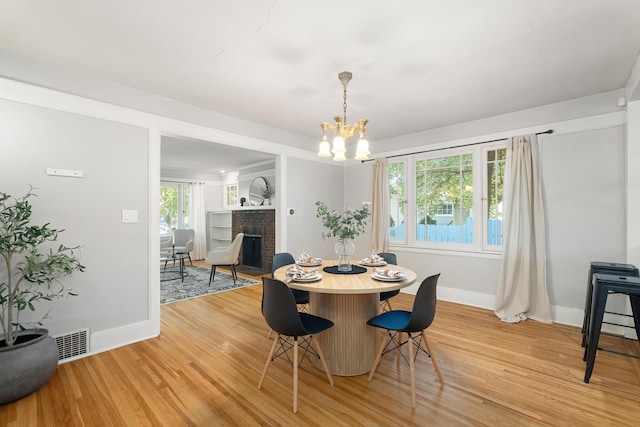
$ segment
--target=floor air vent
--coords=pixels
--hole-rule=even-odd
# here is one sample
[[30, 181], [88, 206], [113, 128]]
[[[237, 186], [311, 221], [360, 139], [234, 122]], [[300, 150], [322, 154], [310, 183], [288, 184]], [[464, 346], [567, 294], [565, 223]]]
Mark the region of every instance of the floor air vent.
[[89, 352], [89, 330], [88, 328], [54, 337], [53, 337], [57, 345], [59, 354], [59, 360], [64, 360], [85, 354]]

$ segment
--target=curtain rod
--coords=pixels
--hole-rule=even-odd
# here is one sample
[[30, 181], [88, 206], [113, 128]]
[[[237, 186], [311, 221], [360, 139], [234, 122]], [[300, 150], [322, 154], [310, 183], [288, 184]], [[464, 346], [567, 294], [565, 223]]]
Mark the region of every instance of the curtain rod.
[[[509, 138], [501, 138], [492, 140], [465, 144], [452, 147], [448, 147], [438, 148], [416, 152], [387, 156], [386, 157], [387, 159], [392, 158], [424, 153], [445, 150], [461, 147], [471, 146], [506, 140]], [[547, 134], [553, 134], [553, 129], [546, 130], [548, 131], [540, 132], [536, 133], [536, 135]], [[377, 159], [370, 159], [366, 160], [362, 160], [361, 163], [363, 163], [376, 160]]]

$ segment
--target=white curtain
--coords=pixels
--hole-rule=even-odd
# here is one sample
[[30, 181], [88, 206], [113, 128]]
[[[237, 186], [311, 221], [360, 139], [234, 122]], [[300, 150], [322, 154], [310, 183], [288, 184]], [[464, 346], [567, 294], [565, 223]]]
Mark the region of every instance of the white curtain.
[[371, 251], [382, 252], [388, 252], [389, 246], [388, 247], [389, 219], [389, 189], [387, 159], [375, 159], [373, 167], [373, 181], [372, 214], [371, 222], [372, 226], [371, 241]]
[[190, 195], [189, 204], [189, 226], [195, 230], [194, 249], [192, 253], [193, 259], [200, 260], [206, 258], [207, 254], [206, 221], [206, 214], [204, 196], [204, 183], [194, 183], [189, 186]]
[[496, 294], [495, 313], [502, 321], [512, 323], [521, 321], [529, 318], [550, 323], [552, 319], [546, 280], [546, 244], [545, 225], [541, 181], [538, 169], [538, 155], [536, 134], [508, 138], [507, 157], [507, 167], [505, 173], [504, 201], [505, 205], [505, 220], [503, 228], [503, 250]]

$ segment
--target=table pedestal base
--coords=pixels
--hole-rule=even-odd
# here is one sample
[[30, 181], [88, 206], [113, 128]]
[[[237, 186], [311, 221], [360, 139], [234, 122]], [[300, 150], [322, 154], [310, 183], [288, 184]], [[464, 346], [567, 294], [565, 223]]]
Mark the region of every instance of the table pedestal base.
[[[365, 324], [368, 320], [379, 313], [379, 294], [334, 294], [310, 292], [310, 309], [311, 313], [333, 321], [335, 325], [331, 328], [315, 336], [313, 340], [318, 340], [326, 358], [327, 365], [332, 375], [345, 376], [354, 376], [368, 373], [374, 360], [377, 347], [377, 338], [376, 329]], [[320, 369], [323, 369], [319, 360], [312, 358], [314, 365]]]

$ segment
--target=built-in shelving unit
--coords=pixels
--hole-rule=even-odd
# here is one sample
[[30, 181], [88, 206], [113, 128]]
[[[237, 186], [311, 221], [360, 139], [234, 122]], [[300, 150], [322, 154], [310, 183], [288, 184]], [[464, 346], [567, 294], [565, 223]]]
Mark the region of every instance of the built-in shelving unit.
[[229, 246], [232, 241], [232, 212], [227, 210], [228, 211], [212, 211], [208, 212], [209, 232], [209, 237], [210, 249], [214, 249], [218, 247]]

